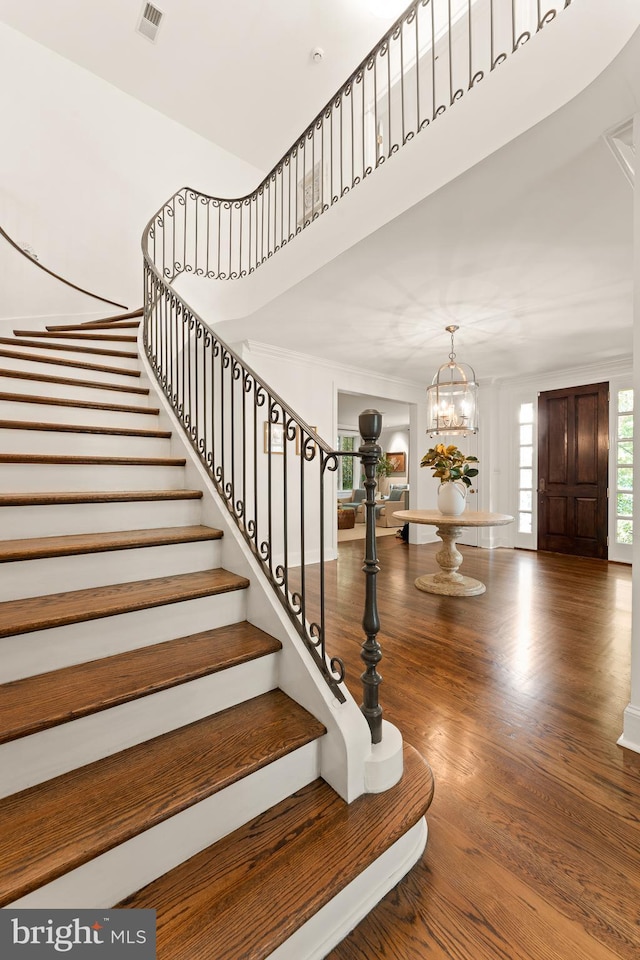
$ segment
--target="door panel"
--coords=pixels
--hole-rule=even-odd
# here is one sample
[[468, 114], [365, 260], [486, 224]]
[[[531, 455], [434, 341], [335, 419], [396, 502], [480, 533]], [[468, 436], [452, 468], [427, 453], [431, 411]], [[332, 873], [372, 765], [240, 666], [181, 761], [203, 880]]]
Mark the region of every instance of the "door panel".
[[607, 558], [607, 494], [608, 472], [608, 383], [590, 385], [547, 392], [539, 394], [538, 415], [539, 420], [538, 481], [538, 549], [590, 557]]

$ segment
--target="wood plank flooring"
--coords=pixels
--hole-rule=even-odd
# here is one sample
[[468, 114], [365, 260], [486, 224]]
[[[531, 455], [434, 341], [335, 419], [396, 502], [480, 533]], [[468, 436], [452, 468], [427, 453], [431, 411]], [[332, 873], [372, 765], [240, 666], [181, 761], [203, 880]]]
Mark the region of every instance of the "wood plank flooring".
[[[640, 955], [640, 756], [616, 746], [629, 693], [631, 568], [600, 561], [508, 550], [485, 551], [463, 546], [463, 572], [487, 583], [486, 595], [470, 598], [437, 597], [416, 591], [413, 579], [436, 568], [434, 556], [439, 545], [411, 546], [387, 537], [377, 543], [381, 570], [378, 579], [382, 653], [380, 697], [386, 716], [434, 768], [435, 798], [428, 815], [430, 839], [420, 863], [329, 956], [329, 960], [558, 960], [636, 960]], [[361, 671], [359, 618], [364, 592], [362, 568], [363, 543], [341, 543], [338, 561], [327, 565], [328, 651], [345, 659], [349, 686], [357, 698]]]

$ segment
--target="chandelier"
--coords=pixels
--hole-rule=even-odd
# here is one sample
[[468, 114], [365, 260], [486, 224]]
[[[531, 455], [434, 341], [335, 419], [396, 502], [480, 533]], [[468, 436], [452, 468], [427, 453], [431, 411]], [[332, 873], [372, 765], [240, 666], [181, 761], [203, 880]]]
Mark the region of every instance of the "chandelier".
[[430, 435], [475, 434], [477, 430], [477, 393], [478, 389], [473, 368], [468, 365], [456, 362], [456, 356], [454, 348], [454, 334], [460, 328], [454, 324], [444, 328], [450, 333], [451, 345], [448, 362], [440, 366], [431, 384], [427, 389], [427, 421], [429, 425], [427, 431]]

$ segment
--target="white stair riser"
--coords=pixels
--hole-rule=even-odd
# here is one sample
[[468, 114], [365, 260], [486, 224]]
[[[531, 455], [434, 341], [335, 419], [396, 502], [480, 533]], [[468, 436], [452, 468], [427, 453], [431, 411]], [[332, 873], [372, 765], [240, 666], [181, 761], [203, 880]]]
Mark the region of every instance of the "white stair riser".
[[[158, 414], [135, 413], [78, 407], [72, 407], [16, 401], [0, 401], [0, 419], [20, 421], [103, 426], [121, 428], [158, 430], [159, 426]], [[144, 405], [134, 400], [131, 406]], [[108, 398], [103, 402], [109, 402]]]
[[[70, 360], [76, 362], [85, 362], [122, 368], [128, 370], [137, 370], [139, 366], [138, 356], [132, 357], [115, 356], [103, 354], [87, 353], [75, 349], [70, 345], [63, 345], [64, 349], [60, 350], [37, 346], [24, 346], [16, 341], [15, 345], [7, 344], [0, 344], [0, 348], [18, 351], [24, 354], [28, 354], [33, 360], [39, 360], [43, 358], [57, 360]], [[129, 348], [115, 346], [115, 350], [121, 350], [126, 353], [134, 352]]]
[[138, 501], [71, 504], [52, 504], [32, 506], [14, 506], [0, 507], [0, 527], [3, 539], [23, 539], [37, 537], [61, 536], [82, 533], [118, 531], [136, 529], [191, 525], [199, 523], [201, 515], [201, 499], [184, 500]]
[[158, 606], [142, 610], [0, 638], [0, 683], [35, 675], [67, 666], [100, 658], [241, 621], [246, 619], [246, 590], [236, 590], [228, 593]]
[[[24, 359], [28, 352], [17, 347], [6, 347], [6, 349], [20, 353], [21, 357], [8, 357], [1, 354], [4, 346], [0, 345], [0, 364], [7, 369], [23, 370], [34, 373], [52, 374], [56, 376], [80, 376], [101, 382], [127, 386], [141, 386], [141, 378], [125, 374], [61, 365], [55, 361], [61, 359], [55, 357], [49, 358], [55, 362], [45, 363], [32, 358]], [[120, 369], [123, 365], [113, 362], [105, 362], [87, 359], [83, 362], [94, 363], [116, 369]], [[102, 358], [106, 361], [109, 358]]]
[[[30, 429], [22, 430], [18, 428], [4, 429], [0, 428], [0, 450], [16, 453], [77, 456], [146, 457], [165, 458], [171, 456], [171, 442], [169, 438], [130, 436], [118, 434], [81, 433]], [[4, 416], [4, 408], [0, 403], [0, 419]], [[89, 416], [84, 425], [88, 425], [91, 421]]]
[[268, 956], [266, 960], [322, 960], [356, 927], [388, 892], [392, 890], [418, 861], [422, 855], [426, 846], [428, 832], [425, 818], [422, 818], [367, 868], [299, 928], [279, 947]]
[[0, 471], [0, 492], [6, 493], [19, 492], [23, 493], [34, 492], [145, 490], [182, 489], [184, 485], [184, 468], [180, 466], [93, 464], [39, 464], [2, 463]]
[[275, 689], [278, 684], [278, 654], [273, 654], [159, 692], [0, 746], [0, 798], [198, 720]]
[[221, 545], [219, 539], [150, 547], [145, 547], [50, 558], [0, 563], [0, 602], [107, 585], [205, 570], [220, 567]]
[[[317, 778], [319, 769], [319, 741], [314, 741], [229, 786], [225, 789], [69, 873], [14, 902], [10, 906], [25, 908], [62, 908], [109, 907], [223, 837]], [[105, 819], [109, 818], [109, 810], [104, 810]]]
[[[126, 391], [103, 389], [99, 387], [54, 383], [43, 380], [34, 380], [0, 373], [0, 392], [5, 393], [23, 394], [36, 397], [61, 397], [72, 400], [89, 402], [112, 403], [127, 405], [154, 405], [150, 399], [150, 395], [131, 390]], [[86, 377], [79, 370], [70, 369], [66, 375], [58, 371], [50, 371], [51, 376], [63, 376], [80, 380], [94, 380], [89, 370]], [[141, 386], [133, 378], [128, 378], [128, 387]], [[0, 369], [6, 368], [0, 356]]]

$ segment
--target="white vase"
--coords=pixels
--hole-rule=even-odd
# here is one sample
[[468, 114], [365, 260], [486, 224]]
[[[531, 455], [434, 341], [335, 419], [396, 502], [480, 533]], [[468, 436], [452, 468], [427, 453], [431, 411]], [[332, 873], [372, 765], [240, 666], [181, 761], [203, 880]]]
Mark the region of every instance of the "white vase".
[[438, 509], [443, 515], [450, 516], [459, 516], [464, 512], [466, 505], [466, 497], [467, 487], [460, 481], [448, 481], [439, 484], [438, 489]]

